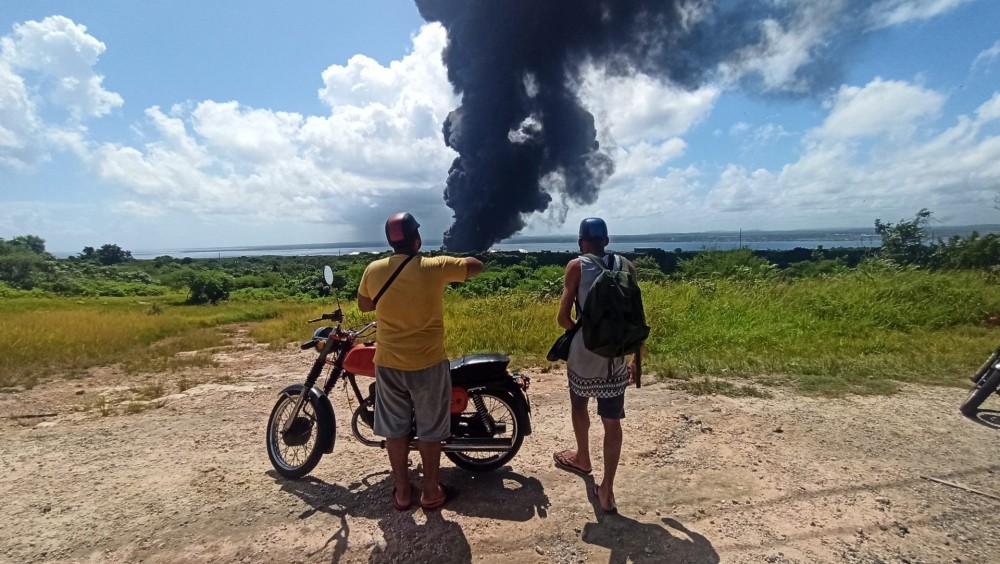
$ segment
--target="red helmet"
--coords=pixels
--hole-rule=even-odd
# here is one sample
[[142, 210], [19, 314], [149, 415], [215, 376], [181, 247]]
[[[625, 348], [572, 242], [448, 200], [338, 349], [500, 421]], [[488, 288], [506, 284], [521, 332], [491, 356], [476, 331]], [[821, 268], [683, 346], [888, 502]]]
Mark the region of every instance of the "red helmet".
[[389, 243], [402, 243], [412, 239], [420, 226], [412, 215], [407, 212], [403, 212], [392, 215], [386, 222], [385, 227], [386, 237]]

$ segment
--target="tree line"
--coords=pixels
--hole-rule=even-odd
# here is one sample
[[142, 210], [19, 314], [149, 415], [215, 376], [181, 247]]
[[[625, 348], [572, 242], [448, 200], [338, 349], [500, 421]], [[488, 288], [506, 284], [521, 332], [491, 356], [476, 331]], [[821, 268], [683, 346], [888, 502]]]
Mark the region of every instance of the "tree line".
[[[46, 251], [44, 239], [34, 235], [0, 239], [0, 295], [145, 296], [184, 292], [189, 303], [212, 303], [227, 299], [257, 300], [325, 298], [335, 292], [341, 299], [353, 299], [366, 264], [382, 255], [358, 255], [343, 257], [309, 256], [266, 256], [199, 259], [161, 256], [151, 260], [135, 260], [130, 252], [115, 244], [84, 248], [78, 255], [59, 260]], [[946, 240], [933, 240], [930, 233], [931, 212], [923, 208], [911, 219], [891, 223], [876, 219], [874, 225], [882, 246], [875, 248], [798, 249], [779, 251], [741, 249], [726, 251], [707, 249], [699, 251], [644, 249], [621, 253], [635, 262], [642, 280], [652, 283], [715, 278], [750, 280], [790, 280], [807, 277], [829, 276], [852, 269], [1000, 270], [1000, 235], [995, 233], [954, 236]], [[540, 252], [536, 253], [485, 253], [481, 256], [487, 267], [483, 275], [449, 290], [465, 296], [482, 296], [510, 292], [527, 292], [546, 299], [561, 294], [563, 267], [576, 253]], [[329, 263], [334, 267], [334, 283], [328, 288], [322, 276], [322, 265]]]

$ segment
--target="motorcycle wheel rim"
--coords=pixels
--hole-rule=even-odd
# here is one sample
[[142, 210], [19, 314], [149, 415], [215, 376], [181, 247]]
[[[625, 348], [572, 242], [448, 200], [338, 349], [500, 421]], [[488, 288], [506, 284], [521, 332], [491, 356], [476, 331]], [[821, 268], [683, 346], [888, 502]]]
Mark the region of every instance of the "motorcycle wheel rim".
[[315, 412], [311, 402], [306, 401], [299, 412], [298, 417], [304, 417], [311, 420], [309, 439], [300, 445], [287, 445], [282, 436], [282, 429], [285, 423], [289, 419], [295, 404], [295, 400], [286, 397], [275, 416], [269, 435], [271, 450], [274, 454], [276, 463], [289, 470], [294, 470], [304, 465], [316, 448], [317, 420]]
[[[496, 423], [502, 423], [505, 427], [505, 432], [492, 434], [492, 438], [510, 439], [512, 442], [518, 433], [518, 422], [511, 405], [499, 398], [490, 394], [479, 394], [485, 405], [488, 416]], [[505, 452], [490, 452], [460, 451], [455, 453], [470, 462], [478, 464], [484, 464], [489, 463], [505, 455]], [[466, 416], [479, 417], [474, 401], [470, 398], [467, 409], [462, 415]]]

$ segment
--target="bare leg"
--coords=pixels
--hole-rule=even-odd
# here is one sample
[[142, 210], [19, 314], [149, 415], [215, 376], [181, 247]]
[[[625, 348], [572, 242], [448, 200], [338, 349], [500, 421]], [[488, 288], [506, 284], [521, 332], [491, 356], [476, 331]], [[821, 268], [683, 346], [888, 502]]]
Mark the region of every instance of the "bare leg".
[[584, 407], [579, 409], [571, 408], [571, 418], [577, 446], [577, 451], [568, 450], [555, 453], [557, 464], [573, 467], [571, 471], [584, 474], [590, 474], [592, 467], [589, 449], [589, 432], [590, 422], [588, 410]]
[[616, 472], [620, 459], [623, 440], [623, 434], [620, 420], [602, 418], [605, 432], [604, 441], [604, 478], [598, 489], [598, 497], [603, 509], [615, 509], [614, 482]]
[[444, 496], [444, 492], [440, 490], [439, 483], [438, 472], [440, 464], [441, 448], [441, 442], [427, 442], [418, 440], [417, 442], [421, 457], [423, 469], [423, 485], [421, 499], [421, 504], [429, 504], [439, 500]]
[[408, 472], [409, 437], [402, 437], [400, 438], [386, 438], [386, 446], [395, 483], [395, 487], [396, 503], [401, 506], [407, 506], [412, 502], [411, 493], [412, 495]]
[[581, 409], [571, 409], [571, 415], [572, 423], [577, 445], [577, 450], [574, 456], [569, 459], [579, 467], [585, 469], [591, 469], [592, 465], [589, 449], [589, 436], [590, 420], [588, 411], [586, 405]]

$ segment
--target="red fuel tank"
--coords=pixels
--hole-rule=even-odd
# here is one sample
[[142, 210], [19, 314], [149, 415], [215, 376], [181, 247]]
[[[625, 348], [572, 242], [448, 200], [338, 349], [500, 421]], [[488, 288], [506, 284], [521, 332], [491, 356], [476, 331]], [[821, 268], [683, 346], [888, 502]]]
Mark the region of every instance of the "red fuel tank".
[[343, 362], [343, 368], [347, 371], [360, 376], [375, 376], [374, 356], [376, 349], [375, 343], [367, 343], [354, 345], [347, 353]]

